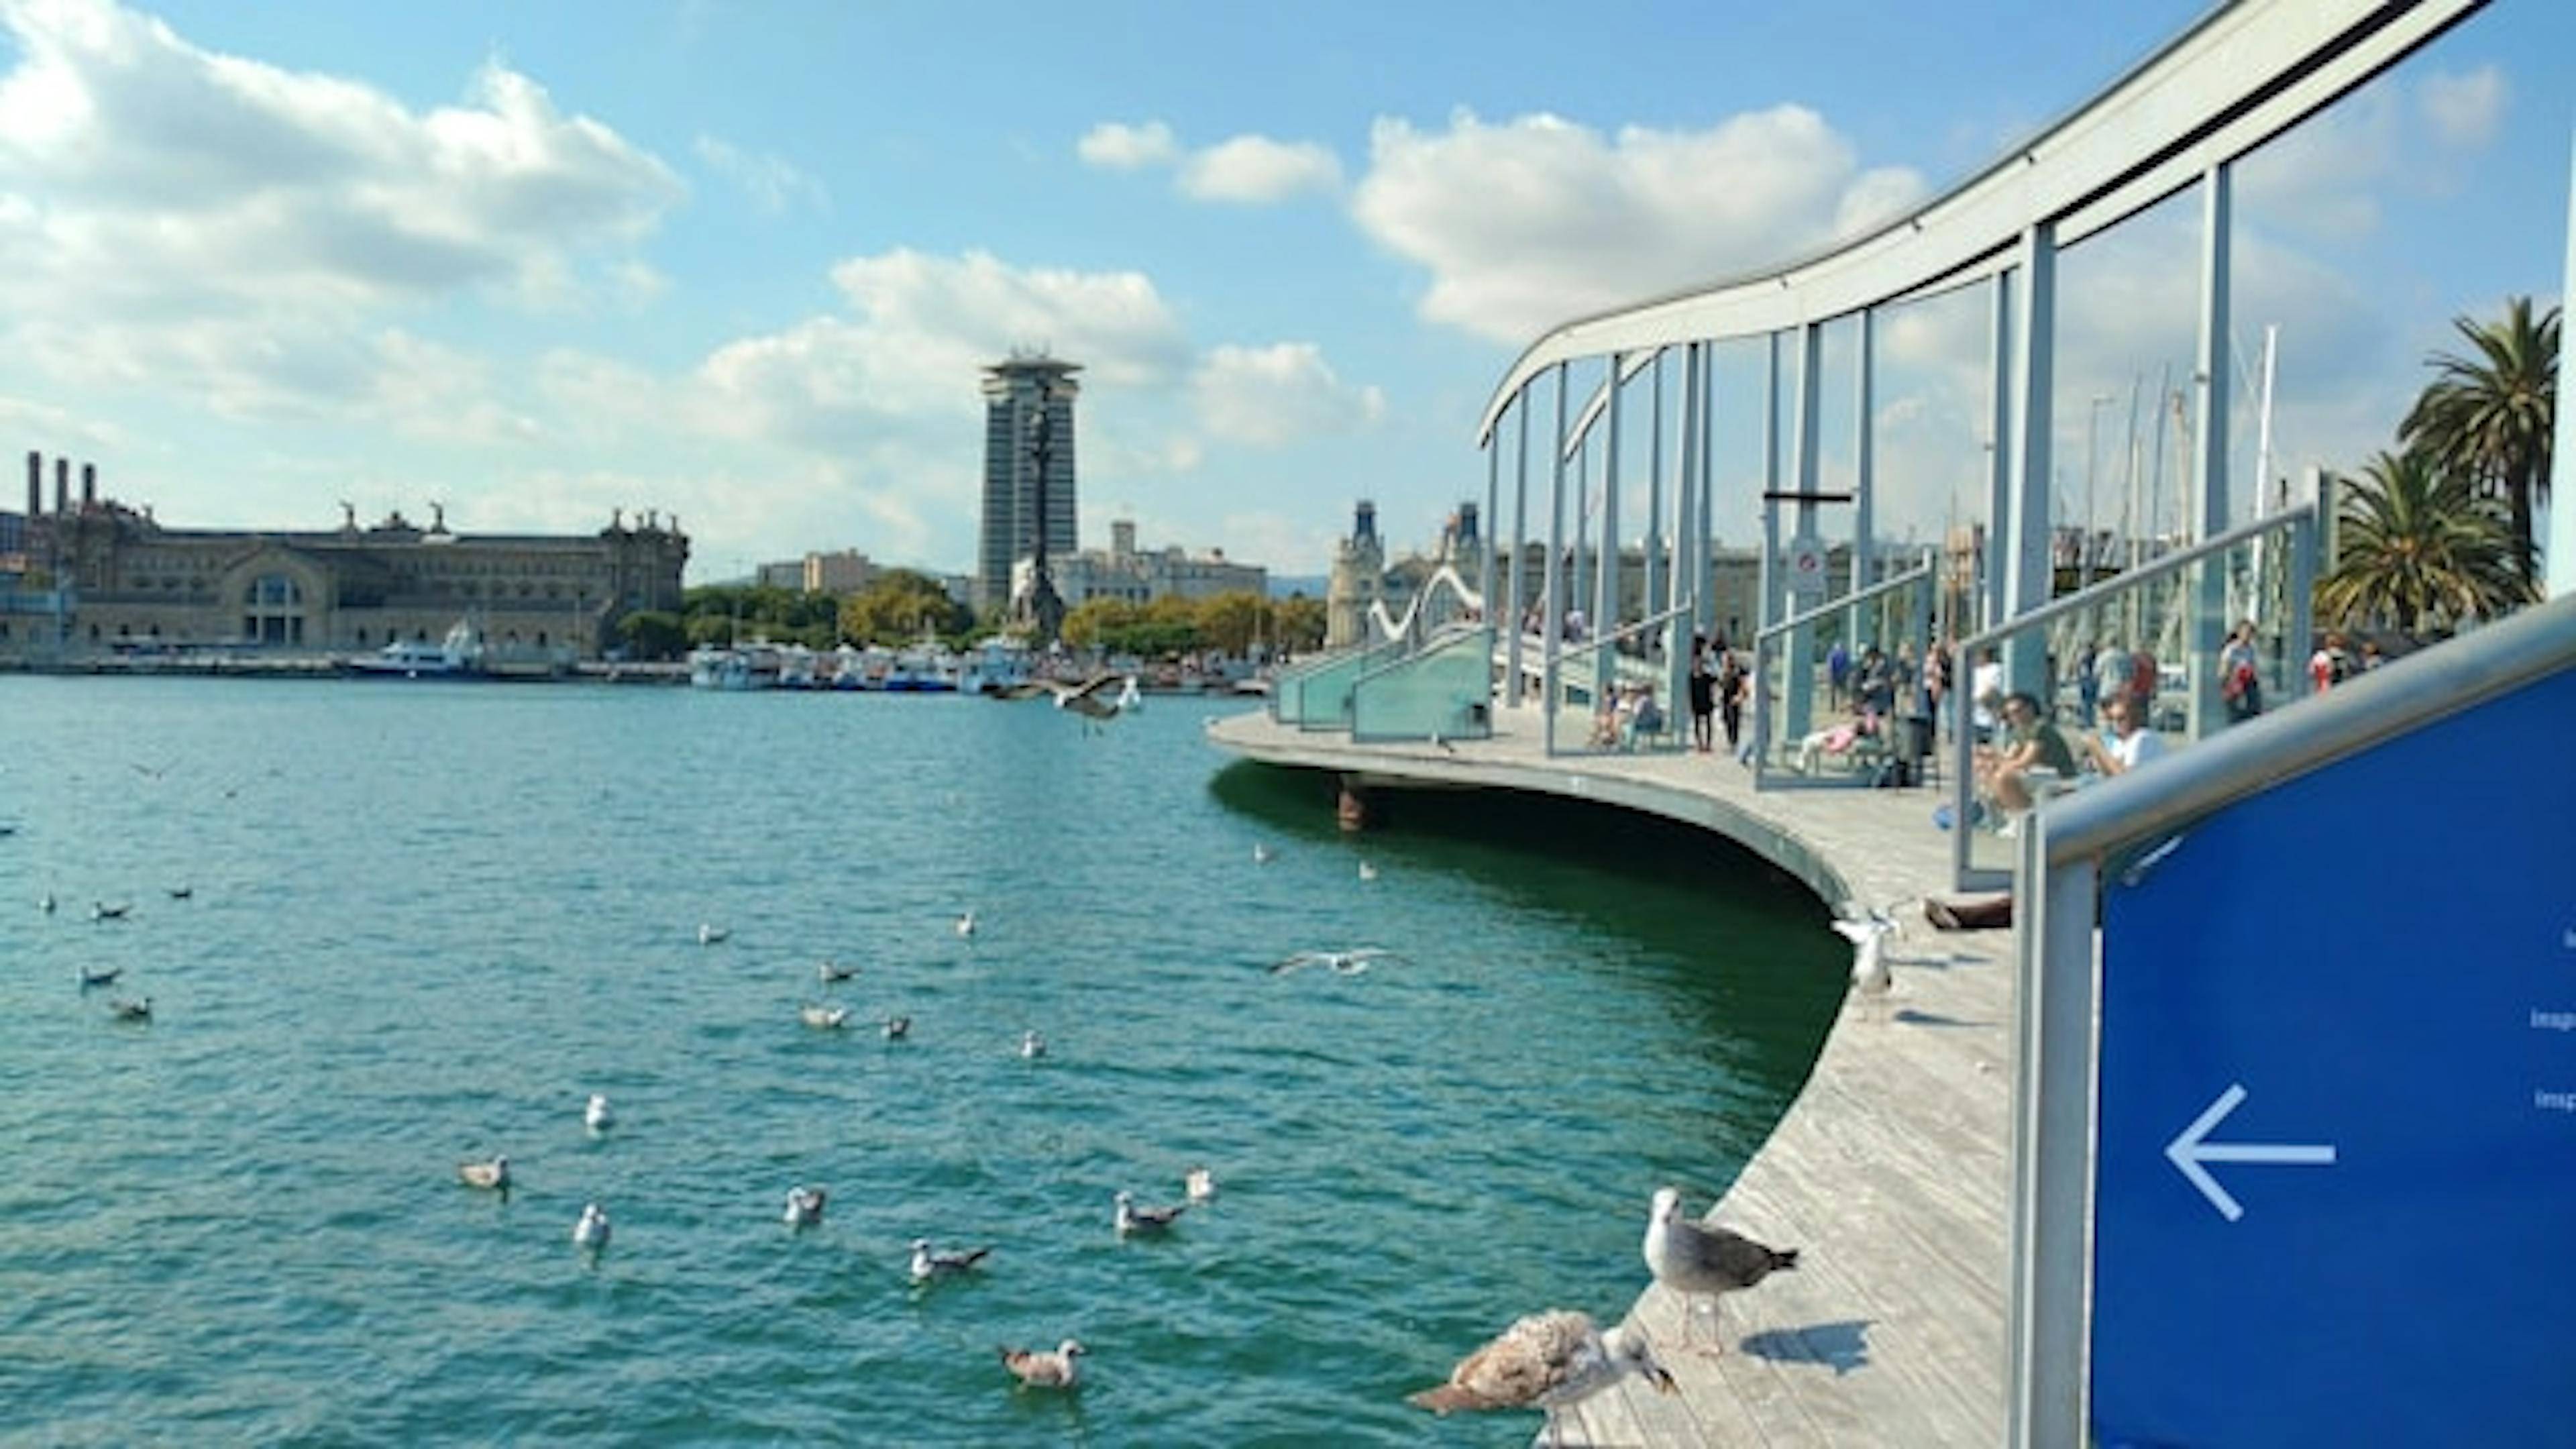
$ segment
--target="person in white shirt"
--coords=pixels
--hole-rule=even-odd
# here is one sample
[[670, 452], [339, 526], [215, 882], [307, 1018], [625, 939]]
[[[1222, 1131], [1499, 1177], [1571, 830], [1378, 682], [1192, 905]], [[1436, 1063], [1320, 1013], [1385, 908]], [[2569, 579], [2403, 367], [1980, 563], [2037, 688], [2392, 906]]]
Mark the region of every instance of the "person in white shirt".
[[2111, 696], [2102, 709], [2111, 733], [2111, 742], [2105, 746], [2098, 737], [2087, 735], [2088, 762], [2095, 771], [2105, 776], [2124, 774], [2160, 756], [2164, 749], [2161, 737], [2153, 731], [2145, 728], [2140, 705], [2124, 692]]

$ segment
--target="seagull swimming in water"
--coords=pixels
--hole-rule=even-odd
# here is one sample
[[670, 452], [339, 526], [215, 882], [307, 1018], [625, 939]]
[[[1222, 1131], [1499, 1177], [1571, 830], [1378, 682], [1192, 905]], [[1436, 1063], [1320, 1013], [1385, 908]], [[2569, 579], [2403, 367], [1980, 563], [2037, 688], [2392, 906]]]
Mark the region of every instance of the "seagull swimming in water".
[[970, 938], [974, 936], [978, 927], [976, 913], [970, 908], [961, 913], [955, 921], [955, 931], [960, 938]]
[[120, 999], [111, 1002], [110, 1013], [116, 1020], [128, 1022], [149, 1022], [152, 1014], [151, 997], [145, 996], [137, 999]]
[[1459, 1362], [1444, 1385], [1408, 1396], [1408, 1402], [1444, 1415], [1457, 1410], [1541, 1409], [1547, 1414], [1546, 1439], [1552, 1445], [1561, 1443], [1557, 1412], [1610, 1387], [1629, 1372], [1642, 1374], [1663, 1394], [1675, 1391], [1671, 1375], [1654, 1359], [1642, 1328], [1624, 1323], [1604, 1332], [1587, 1313], [1569, 1310], [1553, 1310], [1520, 1318], [1506, 1331]]
[[608, 1213], [596, 1202], [590, 1202], [584, 1207], [571, 1233], [572, 1242], [579, 1248], [594, 1252], [602, 1251], [609, 1245], [611, 1226]]
[[962, 1274], [975, 1268], [993, 1250], [989, 1246], [948, 1253], [935, 1251], [927, 1238], [917, 1238], [911, 1241], [910, 1277], [917, 1283]]
[[172, 900], [188, 900], [193, 898], [193, 885], [183, 884], [179, 886], [168, 888], [167, 893]]
[[1072, 1390], [1078, 1386], [1078, 1359], [1087, 1352], [1081, 1342], [1067, 1337], [1053, 1352], [1001, 1346], [998, 1350], [1001, 1362], [1019, 1381], [1022, 1387]]
[[593, 1133], [603, 1132], [613, 1124], [614, 1118], [612, 1109], [608, 1100], [604, 1095], [595, 1093], [590, 1095], [584, 1114], [585, 1129]]
[[1143, 1233], [1157, 1233], [1170, 1229], [1187, 1209], [1186, 1203], [1163, 1206], [1137, 1206], [1130, 1193], [1121, 1189], [1114, 1197], [1114, 1229], [1120, 1237]]
[[1187, 1170], [1184, 1180], [1185, 1196], [1191, 1202], [1205, 1202], [1216, 1196], [1217, 1186], [1211, 1171], [1203, 1166], [1196, 1166]]
[[459, 1164], [457, 1171], [458, 1178], [464, 1185], [480, 1189], [506, 1192], [512, 1184], [506, 1155], [497, 1155], [487, 1161], [469, 1161]]
[[[1717, 1319], [1723, 1294], [1752, 1288], [1774, 1271], [1796, 1269], [1799, 1255], [1797, 1249], [1776, 1250], [1722, 1227], [1692, 1221], [1683, 1214], [1681, 1192], [1669, 1186], [1655, 1192], [1642, 1252], [1656, 1282], [1684, 1299], [1684, 1340], [1687, 1345], [1697, 1298], [1707, 1298], [1712, 1319]], [[1723, 1353], [1722, 1342], [1708, 1351]]]
[[719, 927], [711, 923], [702, 922], [698, 929], [697, 938], [700, 946], [710, 946], [726, 942], [732, 933], [730, 929]]
[[905, 1039], [908, 1035], [911, 1025], [911, 1018], [907, 1015], [894, 1015], [886, 1018], [881, 1025], [884, 1039], [891, 1041]]
[[1043, 1036], [1035, 1029], [1025, 1031], [1018, 1049], [1023, 1058], [1032, 1060], [1043, 1057], [1047, 1050], [1047, 1044]]
[[40, 909], [43, 913], [50, 914], [56, 913], [57, 905], [56, 897], [50, 892], [46, 892], [40, 899]]
[[816, 1004], [804, 1004], [799, 1007], [800, 1020], [808, 1027], [824, 1030], [837, 1030], [845, 1025], [850, 1012], [849, 1007], [833, 1007]]
[[122, 920], [129, 916], [131, 909], [131, 902], [112, 905], [103, 902], [94, 902], [91, 914], [93, 921]]
[[1269, 967], [1270, 974], [1286, 974], [1308, 966], [1321, 965], [1340, 975], [1353, 976], [1366, 972], [1371, 962], [1380, 959], [1400, 959], [1397, 953], [1381, 948], [1368, 947], [1345, 951], [1301, 951]]
[[112, 967], [96, 970], [85, 968], [78, 968], [79, 985], [84, 990], [91, 988], [113, 984], [122, 974], [122, 968]]
[[1358, 866], [1358, 878], [1364, 882], [1378, 880], [1379, 873], [1377, 867], [1367, 861], [1361, 861]]
[[799, 1185], [789, 1189], [782, 1218], [785, 1224], [792, 1228], [803, 1228], [819, 1224], [823, 1216], [827, 1194], [824, 1188]]
[[1254, 864], [1261, 865], [1267, 864], [1273, 859], [1274, 855], [1272, 848], [1265, 843], [1256, 843], [1252, 846], [1251, 857]]
[[839, 965], [836, 961], [827, 959], [819, 964], [817, 968], [818, 979], [825, 984], [848, 981], [854, 978], [858, 972], [858, 968], [854, 966], [847, 967]]

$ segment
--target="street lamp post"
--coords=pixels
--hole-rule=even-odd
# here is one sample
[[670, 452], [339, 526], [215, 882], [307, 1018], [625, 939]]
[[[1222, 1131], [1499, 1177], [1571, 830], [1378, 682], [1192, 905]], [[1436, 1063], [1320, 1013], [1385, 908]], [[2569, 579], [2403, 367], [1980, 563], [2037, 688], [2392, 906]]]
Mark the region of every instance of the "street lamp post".
[[1031, 582], [1028, 608], [1035, 635], [1034, 642], [1041, 650], [1058, 640], [1065, 608], [1053, 585], [1048, 558], [1048, 481], [1052, 439], [1048, 391], [1042, 387], [1036, 395], [1035, 408], [1029, 420], [1029, 451], [1033, 471], [1032, 510], [1034, 517]]

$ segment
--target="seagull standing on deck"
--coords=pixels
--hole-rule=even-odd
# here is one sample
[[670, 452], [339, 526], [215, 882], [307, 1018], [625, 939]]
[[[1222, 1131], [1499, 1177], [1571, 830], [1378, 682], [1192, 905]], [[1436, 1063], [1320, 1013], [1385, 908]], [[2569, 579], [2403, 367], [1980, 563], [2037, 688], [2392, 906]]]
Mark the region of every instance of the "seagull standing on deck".
[[1890, 913], [1875, 910], [1859, 915], [1847, 914], [1831, 923], [1833, 929], [1853, 944], [1854, 953], [1850, 976], [1851, 989], [1864, 1011], [1882, 1015], [1886, 1000], [1892, 989], [1892, 971], [1885, 952], [1885, 942], [1898, 928]]
[[[1797, 1249], [1775, 1250], [1723, 1227], [1691, 1221], [1683, 1214], [1681, 1193], [1668, 1186], [1655, 1192], [1642, 1252], [1656, 1282], [1684, 1299], [1683, 1343], [1688, 1344], [1696, 1299], [1708, 1298], [1712, 1320], [1718, 1317], [1723, 1294], [1752, 1288], [1774, 1271], [1797, 1268], [1799, 1253]], [[1708, 1352], [1723, 1353], [1722, 1341]]]
[[1546, 1436], [1550, 1445], [1561, 1443], [1557, 1412], [1609, 1387], [1629, 1372], [1641, 1373], [1663, 1394], [1675, 1391], [1672, 1377], [1653, 1357], [1642, 1329], [1625, 1323], [1603, 1332], [1586, 1313], [1562, 1309], [1526, 1316], [1456, 1365], [1446, 1384], [1409, 1396], [1408, 1402], [1444, 1415], [1457, 1410], [1543, 1409], [1547, 1415]]

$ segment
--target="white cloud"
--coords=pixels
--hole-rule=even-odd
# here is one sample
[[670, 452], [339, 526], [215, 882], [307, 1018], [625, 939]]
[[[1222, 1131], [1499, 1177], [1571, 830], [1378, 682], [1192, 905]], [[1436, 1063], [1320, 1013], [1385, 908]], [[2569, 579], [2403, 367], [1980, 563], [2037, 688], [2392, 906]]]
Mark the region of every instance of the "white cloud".
[[1400, 119], [1381, 119], [1373, 129], [1371, 167], [1353, 195], [1353, 216], [1377, 243], [1428, 268], [1431, 278], [1420, 308], [1426, 318], [1498, 340], [1519, 342], [1555, 323], [1806, 251], [1921, 189], [1907, 172], [1857, 170], [1851, 145], [1810, 109], [1782, 106], [1736, 116], [1708, 130], [1681, 132], [1631, 127], [1611, 136], [1543, 113], [1494, 126], [1460, 111], [1444, 132], [1425, 132]]
[[801, 204], [821, 211], [829, 206], [828, 193], [821, 183], [785, 159], [772, 155], [747, 153], [719, 139], [701, 134], [694, 140], [692, 150], [709, 167], [741, 189], [764, 215], [778, 216]]
[[373, 384], [354, 371], [388, 360], [372, 340], [385, 312], [469, 293], [507, 306], [558, 305], [581, 296], [593, 261], [615, 265], [685, 192], [670, 170], [596, 121], [559, 112], [541, 85], [496, 63], [483, 67], [461, 103], [418, 113], [361, 84], [203, 51], [157, 20], [100, 0], [0, 0], [0, 22], [20, 54], [0, 83], [0, 348], [41, 352], [61, 375], [77, 382], [166, 387], [226, 412], [305, 411], [365, 396]]
[[2437, 71], [2424, 80], [2419, 95], [2423, 111], [2440, 140], [2455, 146], [2481, 145], [2494, 137], [2510, 99], [2508, 82], [2499, 67], [2489, 65], [2463, 75]]
[[1108, 169], [1127, 170], [1170, 164], [1177, 158], [1178, 150], [1172, 130], [1164, 122], [1156, 121], [1137, 126], [1114, 122], [1101, 122], [1079, 140], [1077, 148], [1078, 157], [1088, 164]]
[[1375, 422], [1384, 412], [1383, 394], [1375, 387], [1352, 387], [1342, 383], [1312, 343], [1279, 343], [1263, 349], [1218, 346], [1202, 361], [1190, 385], [1197, 412], [1208, 433], [1220, 439], [1269, 449], [1323, 434], [1351, 432]]
[[1276, 203], [1306, 191], [1327, 194], [1339, 191], [1343, 179], [1339, 161], [1330, 150], [1316, 143], [1287, 143], [1256, 135], [1242, 135], [1199, 151], [1184, 164], [1177, 182], [1183, 193], [1195, 199], [1252, 204]]

